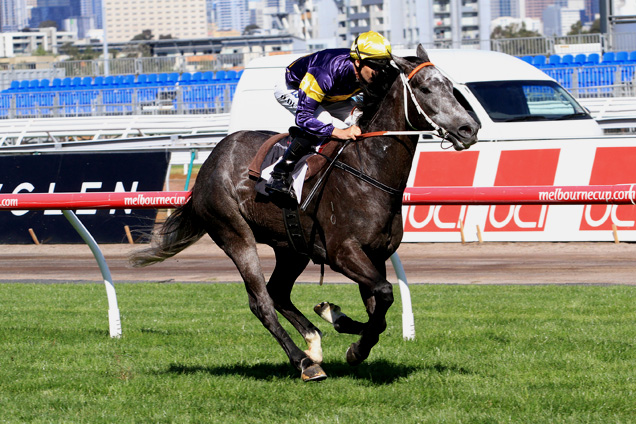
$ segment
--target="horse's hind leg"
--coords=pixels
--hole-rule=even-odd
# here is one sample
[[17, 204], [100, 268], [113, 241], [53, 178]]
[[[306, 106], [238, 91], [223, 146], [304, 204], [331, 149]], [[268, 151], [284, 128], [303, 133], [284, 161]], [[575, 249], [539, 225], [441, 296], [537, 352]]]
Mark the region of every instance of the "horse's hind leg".
[[270, 297], [273, 299], [276, 310], [288, 320], [298, 331], [306, 341], [308, 348], [305, 352], [315, 363], [322, 363], [321, 333], [295, 306], [291, 300], [291, 291], [296, 280], [308, 264], [309, 258], [290, 249], [275, 249], [276, 259], [276, 265], [269, 282], [267, 286]]
[[247, 225], [237, 225], [238, 220], [234, 220], [232, 228], [222, 228], [218, 226], [208, 232], [217, 243], [234, 262], [244, 281], [249, 300], [250, 309], [279, 343], [287, 355], [292, 365], [301, 371], [301, 378], [306, 381], [323, 379], [327, 377], [318, 364], [311, 359], [296, 345], [280, 323], [277, 316], [273, 301], [268, 292], [260, 263], [254, 238]]

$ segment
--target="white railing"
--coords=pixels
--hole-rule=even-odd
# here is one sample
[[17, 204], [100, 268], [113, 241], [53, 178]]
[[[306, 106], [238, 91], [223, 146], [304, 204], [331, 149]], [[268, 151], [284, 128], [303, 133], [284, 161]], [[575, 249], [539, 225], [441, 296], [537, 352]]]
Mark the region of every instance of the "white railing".
[[53, 147], [59, 149], [64, 148], [63, 143], [72, 142], [77, 145], [82, 144], [86, 148], [88, 141], [102, 141], [106, 139], [127, 139], [131, 141], [156, 136], [162, 136], [163, 143], [172, 143], [170, 135], [186, 135], [203, 134], [217, 136], [219, 139], [226, 135], [229, 122], [229, 114], [176, 115], [132, 115], [66, 118], [20, 119], [10, 119], [0, 120], [0, 153], [8, 153], [19, 148], [34, 150]]

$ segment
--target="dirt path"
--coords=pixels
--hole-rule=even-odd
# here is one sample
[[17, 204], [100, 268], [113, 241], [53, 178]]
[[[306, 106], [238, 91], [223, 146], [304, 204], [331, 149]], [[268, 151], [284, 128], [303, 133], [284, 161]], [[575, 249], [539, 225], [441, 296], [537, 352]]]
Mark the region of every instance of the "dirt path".
[[[409, 284], [427, 283], [446, 284], [636, 284], [636, 244], [592, 243], [403, 243], [398, 251], [406, 272]], [[241, 280], [233, 264], [215, 244], [206, 238], [166, 262], [140, 269], [131, 269], [126, 262], [131, 252], [142, 247], [122, 244], [101, 246], [115, 282], [153, 281], [200, 282], [236, 282]], [[101, 273], [87, 245], [0, 245], [0, 281], [64, 282], [69, 281], [102, 281]], [[260, 248], [264, 272], [269, 276], [274, 266], [273, 252], [268, 246]], [[318, 265], [311, 264], [298, 280], [302, 282], [318, 282], [320, 269]], [[335, 283], [349, 282], [346, 278], [327, 269], [324, 282]], [[391, 282], [398, 282], [389, 262], [387, 267]]]

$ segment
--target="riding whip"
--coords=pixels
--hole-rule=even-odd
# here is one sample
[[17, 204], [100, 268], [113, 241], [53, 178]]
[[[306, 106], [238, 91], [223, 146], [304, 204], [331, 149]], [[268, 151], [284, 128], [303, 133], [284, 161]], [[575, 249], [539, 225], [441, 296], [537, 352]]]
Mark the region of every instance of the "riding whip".
[[329, 165], [324, 173], [313, 187], [309, 194], [303, 202], [300, 209], [304, 212], [320, 187], [325, 179], [329, 174], [332, 168], [342, 152], [347, 145], [353, 141], [349, 139], [344, 142], [344, 143], [332, 161]]

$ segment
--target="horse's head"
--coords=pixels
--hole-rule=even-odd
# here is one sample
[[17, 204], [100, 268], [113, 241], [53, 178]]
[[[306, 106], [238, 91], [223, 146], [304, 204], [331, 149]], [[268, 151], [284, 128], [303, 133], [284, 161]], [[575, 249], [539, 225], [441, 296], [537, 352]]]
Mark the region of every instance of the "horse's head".
[[405, 113], [409, 124], [413, 127], [419, 129], [440, 129], [445, 139], [451, 142], [456, 150], [463, 150], [468, 148], [477, 141], [478, 124], [457, 100], [454, 95], [452, 83], [430, 62], [427, 53], [420, 44], [417, 49], [417, 57], [410, 58], [392, 57], [401, 73], [396, 84], [403, 85], [407, 106]]

